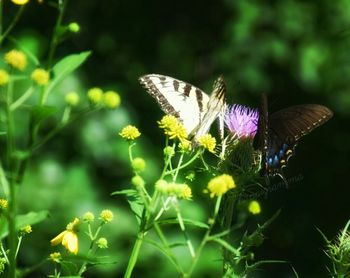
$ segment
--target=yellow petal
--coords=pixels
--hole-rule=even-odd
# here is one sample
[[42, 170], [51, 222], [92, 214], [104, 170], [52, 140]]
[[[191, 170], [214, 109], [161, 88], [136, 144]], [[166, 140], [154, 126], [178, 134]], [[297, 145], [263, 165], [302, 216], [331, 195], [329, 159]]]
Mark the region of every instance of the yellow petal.
[[62, 240], [62, 245], [70, 252], [76, 254], [78, 253], [78, 239], [77, 234], [71, 231], [66, 231], [66, 232]]
[[64, 237], [67, 232], [68, 231], [64, 231], [62, 232], [50, 241], [51, 245], [55, 246], [56, 245], [60, 244], [62, 241]]

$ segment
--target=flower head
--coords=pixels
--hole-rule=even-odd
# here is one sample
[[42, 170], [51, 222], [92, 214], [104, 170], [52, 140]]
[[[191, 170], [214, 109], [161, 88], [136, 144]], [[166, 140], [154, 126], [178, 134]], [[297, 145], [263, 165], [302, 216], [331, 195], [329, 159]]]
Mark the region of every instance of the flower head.
[[114, 217], [113, 212], [110, 210], [104, 210], [100, 213], [100, 217], [101, 219], [104, 223], [108, 223], [112, 221]]
[[20, 230], [22, 234], [28, 234], [32, 232], [32, 228], [31, 225], [27, 225], [23, 227], [20, 229]]
[[204, 134], [198, 138], [198, 142], [200, 146], [204, 147], [206, 149], [210, 152], [215, 153], [216, 140], [212, 135], [208, 134]]
[[98, 248], [103, 249], [109, 248], [108, 247], [108, 242], [106, 238], [103, 237], [99, 238], [96, 242], [96, 243], [98, 247]]
[[248, 206], [248, 211], [253, 214], [255, 215], [256, 214], [260, 214], [261, 210], [261, 208], [259, 202], [255, 200], [254, 200], [250, 202]]
[[111, 109], [116, 108], [120, 105], [121, 99], [119, 95], [119, 94], [114, 91], [107, 91], [107, 92], [103, 94], [103, 101], [106, 107], [111, 108]]
[[11, 50], [5, 54], [5, 62], [14, 68], [20, 70], [24, 70], [27, 64], [27, 58], [25, 54], [21, 51], [15, 50]]
[[181, 141], [179, 145], [180, 151], [184, 153], [186, 153], [191, 152], [192, 148], [192, 144], [191, 141], [190, 141], [186, 139], [185, 139]]
[[8, 205], [8, 201], [5, 199], [0, 199], [0, 209], [7, 209]]
[[89, 89], [87, 93], [88, 97], [88, 98], [93, 104], [97, 104], [101, 102], [103, 97], [103, 92], [101, 88], [95, 87], [90, 89]]
[[65, 101], [68, 105], [72, 106], [76, 106], [79, 102], [79, 95], [75, 92], [74, 91], [67, 93], [65, 96]]
[[210, 193], [210, 197], [212, 198], [215, 196], [221, 196], [227, 192], [229, 190], [236, 187], [235, 181], [233, 180], [232, 176], [231, 176], [227, 174], [222, 174], [222, 175], [212, 178], [209, 182], [207, 188]]
[[166, 192], [168, 195], [172, 195], [182, 199], [190, 200], [192, 197], [192, 193], [191, 189], [187, 184], [183, 184], [177, 183], [171, 182], [173, 183], [168, 183], [167, 186]]
[[78, 252], [78, 244], [77, 227], [80, 223], [80, 219], [76, 218], [66, 226], [66, 229], [53, 239], [51, 241], [51, 245], [55, 246], [61, 243], [68, 251], [76, 255]]
[[39, 85], [46, 85], [49, 81], [49, 74], [46, 70], [38, 68], [33, 71], [31, 75], [31, 79]]
[[19, 5], [24, 5], [28, 3], [30, 1], [28, 0], [11, 0], [14, 4]]
[[54, 262], [58, 263], [60, 262], [62, 258], [61, 253], [57, 252], [53, 252], [55, 253], [51, 253], [49, 257], [50, 257], [50, 261], [51, 260]]
[[141, 172], [145, 170], [146, 164], [145, 160], [143, 158], [137, 157], [132, 160], [132, 168], [137, 172]]
[[159, 127], [164, 130], [165, 135], [169, 136], [170, 139], [174, 139], [176, 138], [180, 140], [181, 141], [185, 140], [187, 137], [187, 132], [183, 124], [175, 117], [171, 115], [165, 115], [159, 122], [158, 120]]
[[236, 104], [227, 110], [225, 117], [225, 123], [229, 130], [233, 134], [239, 138], [244, 137], [254, 137], [256, 133], [259, 116], [257, 109], [253, 109], [243, 105]]
[[83, 221], [90, 223], [94, 221], [95, 217], [93, 213], [91, 212], [86, 212], [83, 216]]
[[9, 79], [10, 78], [8, 73], [5, 70], [1, 69], [0, 70], [0, 86], [5, 85], [8, 83]]
[[165, 180], [162, 179], [158, 180], [155, 184], [155, 186], [156, 190], [157, 190], [162, 193], [164, 194], [167, 193], [168, 187], [168, 182]]
[[135, 126], [129, 125], [125, 127], [124, 127], [119, 134], [122, 138], [129, 140], [134, 140], [140, 136], [141, 134], [138, 129]]
[[137, 188], [139, 187], [143, 187], [145, 185], [145, 181], [144, 180], [141, 176], [137, 175], [133, 176], [135, 177], [132, 177], [131, 181], [132, 185], [133, 185]]

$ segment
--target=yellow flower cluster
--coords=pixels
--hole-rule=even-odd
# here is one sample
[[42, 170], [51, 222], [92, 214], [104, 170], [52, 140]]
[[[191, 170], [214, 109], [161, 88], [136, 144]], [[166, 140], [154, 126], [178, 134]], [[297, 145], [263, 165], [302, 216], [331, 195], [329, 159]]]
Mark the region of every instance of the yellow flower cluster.
[[55, 246], [61, 243], [68, 251], [76, 255], [78, 252], [78, 244], [77, 227], [80, 223], [80, 219], [76, 218], [66, 226], [66, 229], [57, 236], [51, 240], [51, 245]]
[[159, 127], [164, 130], [165, 135], [169, 136], [170, 139], [174, 139], [176, 138], [180, 140], [181, 142], [185, 140], [187, 137], [187, 132], [183, 124], [175, 117], [171, 115], [165, 115], [159, 122], [158, 120]]
[[65, 101], [68, 105], [72, 106], [76, 106], [79, 102], [79, 98], [80, 100], [78, 93], [74, 91], [72, 91], [68, 93], [65, 96]]
[[21, 232], [24, 234], [28, 234], [32, 232], [32, 227], [29, 225], [27, 225], [21, 228]]
[[6, 209], [8, 206], [8, 201], [5, 199], [0, 199], [0, 209]]
[[13, 67], [14, 68], [22, 71], [23, 70], [24, 70], [27, 64], [27, 58], [25, 54], [21, 51], [16, 50], [12, 50], [6, 53], [4, 58], [6, 63]]
[[200, 146], [204, 147], [206, 149], [210, 152], [215, 153], [216, 141], [216, 140], [212, 135], [208, 134], [205, 134], [198, 138], [198, 142]]
[[47, 85], [49, 81], [49, 74], [46, 70], [39, 68], [37, 69], [36, 69], [32, 72], [31, 77], [32, 80], [39, 85], [44, 86], [42, 85]]
[[170, 183], [164, 180], [160, 180], [155, 183], [156, 190], [157, 190], [161, 193], [166, 195], [170, 195], [175, 196], [182, 199], [190, 200], [192, 197], [192, 191], [190, 187], [186, 184], [181, 184], [172, 182]]
[[256, 214], [260, 214], [261, 210], [261, 208], [259, 202], [255, 200], [254, 200], [250, 202], [248, 206], [248, 211], [253, 214], [256, 215]]
[[97, 87], [90, 88], [87, 93], [88, 97], [88, 98], [92, 104], [102, 104], [106, 107], [112, 109], [119, 107], [121, 102], [121, 98], [119, 94], [116, 92], [111, 90], [104, 93], [102, 89]]
[[207, 188], [210, 193], [210, 197], [212, 198], [215, 196], [221, 196], [227, 192], [229, 190], [236, 187], [235, 181], [233, 180], [232, 176], [231, 176], [227, 174], [222, 174], [222, 175], [215, 177], [209, 181]]
[[100, 217], [101, 219], [104, 223], [108, 223], [112, 221], [114, 217], [113, 212], [110, 210], [104, 210], [100, 213]]
[[122, 138], [129, 140], [134, 140], [140, 136], [141, 134], [138, 129], [135, 126], [129, 125], [125, 127], [124, 127], [119, 134]]
[[94, 104], [97, 104], [101, 102], [103, 97], [103, 90], [101, 88], [95, 87], [90, 89], [89, 88], [87, 95], [88, 95], [88, 99]]
[[93, 213], [91, 212], [86, 212], [83, 216], [83, 221], [88, 222], [89, 222], [89, 223], [94, 221], [95, 217]]

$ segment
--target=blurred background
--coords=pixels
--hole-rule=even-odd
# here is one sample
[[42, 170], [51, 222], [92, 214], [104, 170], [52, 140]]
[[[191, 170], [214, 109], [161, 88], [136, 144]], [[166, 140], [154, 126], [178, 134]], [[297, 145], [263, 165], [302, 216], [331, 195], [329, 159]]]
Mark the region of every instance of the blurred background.
[[[128, 187], [131, 175], [125, 142], [116, 135], [125, 124], [134, 124], [143, 132], [136, 152], [147, 161], [146, 180], [152, 181], [159, 174], [162, 158], [161, 149], [163, 138], [156, 122], [163, 114], [155, 102], [138, 83], [138, 76], [149, 73], [165, 74], [191, 83], [209, 93], [214, 79], [223, 73], [227, 84], [227, 101], [258, 107], [261, 92], [267, 92], [269, 99], [269, 108], [272, 112], [291, 105], [306, 103], [324, 104], [334, 111], [333, 119], [301, 140], [294, 156], [285, 172], [288, 179], [294, 179], [289, 188], [278, 188], [261, 198], [262, 213], [251, 221], [261, 224], [277, 210], [282, 208], [282, 213], [268, 230], [265, 243], [255, 252], [256, 259], [275, 259], [287, 261], [291, 264], [276, 264], [264, 266], [252, 277], [294, 277], [291, 265], [301, 277], [328, 277], [323, 239], [315, 228], [320, 228], [329, 239], [334, 237], [350, 217], [348, 201], [350, 191], [348, 182], [350, 139], [350, 2], [346, 0], [330, 1], [255, 1], [251, 0], [189, 1], [180, 0], [168, 2], [157, 0], [142, 1], [112, 0], [94, 1], [77, 0], [69, 1], [64, 23], [77, 22], [82, 30], [57, 48], [57, 57], [92, 49], [93, 54], [80, 70], [65, 80], [56, 94], [49, 97], [52, 104], [64, 106], [63, 95], [74, 89], [84, 99], [89, 88], [98, 86], [105, 90], [115, 90], [122, 96], [122, 105], [119, 109], [94, 113], [66, 129], [35, 154], [21, 190], [21, 211], [49, 209], [52, 217], [33, 227], [34, 233], [25, 240], [20, 259], [20, 265], [31, 265], [55, 250], [49, 246], [49, 240], [62, 230], [69, 221], [87, 211], [98, 212], [106, 207], [115, 213], [115, 222], [106, 229], [113, 264], [95, 268], [89, 272], [90, 277], [117, 277], [122, 275], [131, 250], [137, 225], [123, 198], [109, 196], [112, 191]], [[56, 18], [56, 9], [32, 0], [12, 35], [40, 58], [45, 57]], [[155, 248], [145, 243], [134, 277], [174, 277], [173, 268]], [[198, 268], [197, 277], [218, 277], [221, 266], [215, 246], [209, 246]], [[205, 220], [206, 211], [202, 193], [203, 185], [199, 184], [186, 210], [190, 216]], [[13, 17], [16, 8], [8, 3], [5, 14], [5, 24]], [[37, 275], [48, 274], [45, 265]], [[168, 231], [170, 236], [175, 236], [177, 229]], [[14, 47], [8, 43], [3, 46], [9, 49]]]

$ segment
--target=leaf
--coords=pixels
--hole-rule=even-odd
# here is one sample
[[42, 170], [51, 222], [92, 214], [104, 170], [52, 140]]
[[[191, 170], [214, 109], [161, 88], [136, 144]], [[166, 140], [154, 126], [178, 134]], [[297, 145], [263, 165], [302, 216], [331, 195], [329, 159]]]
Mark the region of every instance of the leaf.
[[132, 211], [134, 214], [139, 225], [140, 223], [141, 217], [144, 207], [144, 205], [139, 196], [137, 191], [133, 189], [126, 189], [124, 190], [116, 191], [111, 194], [112, 195], [125, 195], [128, 202]]
[[214, 237], [209, 237], [209, 240], [213, 241], [218, 243], [226, 249], [230, 251], [230, 252], [234, 254], [238, 257], [240, 256], [240, 251], [237, 249], [233, 247], [226, 241], [220, 238]]
[[57, 110], [57, 108], [53, 106], [34, 106], [31, 113], [31, 125], [35, 125], [44, 120], [48, 118], [54, 114]]
[[82, 52], [78, 54], [72, 54], [65, 57], [55, 64], [52, 69], [54, 76], [47, 89], [47, 94], [52, 90], [70, 74], [74, 71], [85, 62], [90, 55], [92, 51], [85, 51], [87, 52]]
[[[183, 222], [186, 224], [192, 225], [197, 227], [202, 228], [208, 229], [210, 227], [207, 224], [199, 221], [188, 219], [183, 219]], [[179, 222], [177, 218], [167, 218], [169, 219], [164, 219], [157, 222], [162, 225], [171, 224], [178, 224]]]
[[111, 193], [112, 196], [117, 195], [130, 195], [137, 194], [137, 191], [133, 189], [126, 189], [124, 190], [116, 191]]
[[[20, 230], [22, 228], [27, 225], [33, 225], [43, 221], [44, 220], [48, 217], [49, 213], [48, 211], [44, 210], [45, 211], [35, 212], [30, 212], [26, 214], [22, 215], [18, 215], [16, 218], [16, 230]], [[6, 221], [2, 218], [0, 221], [0, 240], [8, 235], [8, 225]]]

